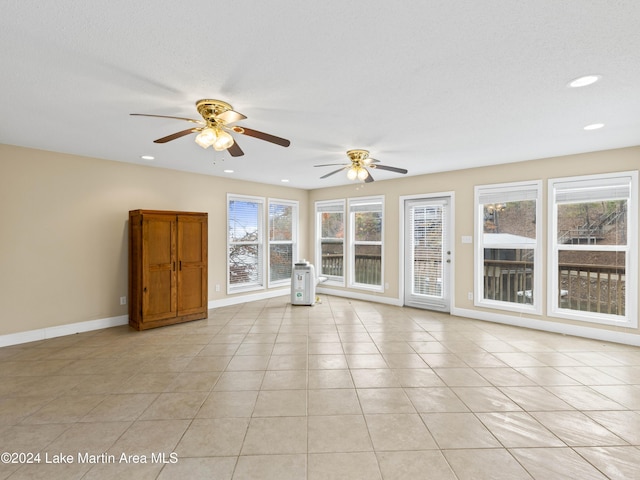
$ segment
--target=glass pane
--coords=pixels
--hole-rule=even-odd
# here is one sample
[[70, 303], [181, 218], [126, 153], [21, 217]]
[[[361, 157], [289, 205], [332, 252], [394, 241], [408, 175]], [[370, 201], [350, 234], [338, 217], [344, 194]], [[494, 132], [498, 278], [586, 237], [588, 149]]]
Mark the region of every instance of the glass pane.
[[532, 239], [536, 239], [536, 204], [535, 200], [526, 200], [522, 201], [518, 201], [494, 204], [487, 204], [483, 205], [484, 219], [484, 234], [496, 234], [513, 235]]
[[335, 213], [326, 212], [321, 214], [321, 238], [344, 238], [344, 216], [343, 212]]
[[483, 298], [492, 300], [525, 304], [533, 304], [534, 296], [534, 257], [535, 251], [531, 249], [503, 249], [493, 248], [484, 250]]
[[292, 241], [293, 219], [293, 206], [289, 205], [271, 204], [269, 207], [269, 230], [270, 240], [275, 241]]
[[558, 266], [559, 286], [558, 299], [560, 308], [582, 311], [595, 312], [625, 316], [625, 299], [626, 283], [625, 268], [626, 254], [622, 252], [578, 251], [558, 251]]
[[382, 249], [381, 245], [355, 245], [355, 269], [354, 273], [355, 279], [355, 283], [380, 286], [382, 281], [381, 268], [381, 257]]
[[443, 216], [444, 212], [441, 206], [412, 207], [411, 213], [412, 231], [411, 244], [413, 260], [413, 278], [412, 295], [426, 295], [442, 297], [442, 281], [443, 277], [442, 264], [443, 254], [442, 250], [443, 238]]
[[289, 279], [291, 278], [293, 263], [292, 255], [293, 247], [291, 244], [270, 245], [270, 280], [275, 281]]
[[558, 220], [557, 230], [558, 234], [558, 244], [595, 245], [627, 245], [627, 200], [622, 200], [611, 201], [557, 204]]
[[260, 248], [256, 245], [235, 245], [230, 247], [229, 254], [229, 272], [231, 285], [254, 284], [261, 284], [260, 253]]
[[382, 212], [355, 212], [355, 228], [354, 237], [356, 241], [381, 241], [382, 231], [381, 232], [382, 222]]
[[343, 264], [344, 251], [343, 246], [343, 242], [340, 240], [324, 240], [321, 242], [322, 262], [320, 272], [322, 275], [342, 277], [344, 275]]
[[251, 241], [258, 241], [258, 235], [259, 213], [260, 204], [247, 201], [233, 200], [229, 202], [229, 223], [228, 228], [230, 241], [234, 242]]

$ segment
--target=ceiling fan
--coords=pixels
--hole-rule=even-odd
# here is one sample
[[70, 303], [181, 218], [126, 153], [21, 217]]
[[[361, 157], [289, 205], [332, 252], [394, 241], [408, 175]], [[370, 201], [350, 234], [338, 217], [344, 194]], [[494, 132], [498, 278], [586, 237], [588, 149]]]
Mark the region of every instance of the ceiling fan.
[[232, 106], [224, 101], [209, 99], [203, 99], [196, 102], [196, 107], [203, 120], [173, 116], [133, 113], [129, 115], [177, 119], [201, 125], [199, 126], [180, 131], [153, 141], [156, 143], [165, 143], [193, 133], [197, 133], [195, 141], [198, 145], [205, 149], [211, 146], [217, 151], [228, 150], [231, 156], [236, 157], [245, 155], [229, 132], [232, 132], [249, 136], [285, 147], [290, 146], [290, 141], [286, 139], [248, 128], [230, 125], [247, 118], [246, 116], [233, 110]]
[[401, 168], [383, 165], [379, 164], [379, 160], [374, 159], [369, 157], [369, 151], [360, 149], [347, 150], [347, 155], [352, 162], [348, 164], [339, 164], [335, 163], [329, 164], [316, 165], [313, 167], [320, 167], [342, 165], [342, 167], [329, 173], [319, 178], [323, 179], [347, 169], [347, 177], [350, 181], [358, 179], [367, 183], [373, 182], [374, 180], [369, 170], [374, 169], [386, 170], [397, 173], [404, 174], [408, 173], [408, 170]]

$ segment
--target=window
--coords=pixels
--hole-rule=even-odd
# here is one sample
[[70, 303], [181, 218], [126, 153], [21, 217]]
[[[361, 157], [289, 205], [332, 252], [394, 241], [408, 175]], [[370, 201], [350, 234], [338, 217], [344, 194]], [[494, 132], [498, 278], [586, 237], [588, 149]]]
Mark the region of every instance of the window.
[[264, 198], [252, 197], [228, 195], [228, 292], [232, 292], [262, 288], [264, 264], [263, 257], [263, 222]]
[[476, 272], [475, 293], [476, 305], [524, 312], [541, 313], [541, 272], [540, 197], [541, 187], [540, 182], [521, 182], [507, 184], [480, 186], [475, 187], [476, 221]]
[[365, 288], [381, 291], [383, 283], [382, 268], [383, 197], [378, 197], [349, 199], [350, 226], [350, 287]]
[[344, 285], [344, 250], [345, 228], [345, 202], [342, 200], [338, 201], [322, 202], [316, 202], [316, 228], [318, 243], [316, 250], [320, 254], [316, 260], [316, 265], [319, 266], [317, 274], [323, 276], [327, 277], [329, 283]]
[[269, 199], [269, 219], [268, 223], [269, 233], [269, 285], [276, 285], [289, 283], [291, 279], [293, 263], [297, 254], [297, 235], [298, 203], [289, 201]]
[[549, 315], [579, 320], [630, 326], [637, 326], [636, 304], [637, 278], [637, 171], [613, 174], [549, 180], [549, 216], [551, 222], [549, 284]]

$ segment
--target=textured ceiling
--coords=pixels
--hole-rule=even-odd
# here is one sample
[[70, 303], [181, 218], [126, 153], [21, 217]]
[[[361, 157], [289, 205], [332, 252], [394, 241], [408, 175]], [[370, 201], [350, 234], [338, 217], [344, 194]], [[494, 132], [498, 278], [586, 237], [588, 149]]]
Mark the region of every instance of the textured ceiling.
[[[318, 179], [336, 167], [314, 168], [314, 164], [346, 162], [346, 149], [364, 148], [384, 164], [407, 168], [411, 175], [621, 147], [640, 145], [640, 2], [636, 0], [538, 0], [521, 3], [513, 0], [392, 2], [379, 0], [269, 1], [200, 1], [180, 2], [161, 0], [59, 1], [4, 0], [0, 17], [0, 96], [0, 143], [275, 184], [286, 178], [289, 186], [309, 189], [349, 183], [342, 172], [322, 180]], [[237, 134], [244, 157], [198, 148], [191, 135], [160, 146], [152, 140], [190, 127], [179, 120], [131, 117], [131, 112], [199, 118], [194, 103], [203, 97], [224, 100], [249, 118], [238, 124], [290, 139], [289, 149]], [[592, 73], [603, 75], [601, 81], [589, 87], [568, 89], [569, 80]], [[398, 178], [397, 173], [374, 171], [376, 180]], [[583, 126], [598, 122], [606, 124], [601, 130], [585, 131]], [[152, 162], [140, 159], [144, 154], [156, 156]]]

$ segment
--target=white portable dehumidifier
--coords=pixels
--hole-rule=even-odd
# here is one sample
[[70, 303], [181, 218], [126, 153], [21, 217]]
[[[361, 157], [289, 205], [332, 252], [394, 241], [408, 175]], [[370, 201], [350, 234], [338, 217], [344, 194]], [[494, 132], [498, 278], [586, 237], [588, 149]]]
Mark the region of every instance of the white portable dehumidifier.
[[291, 301], [292, 305], [314, 305], [316, 300], [316, 284], [315, 267], [308, 262], [303, 260], [295, 264], [292, 272], [291, 295]]

